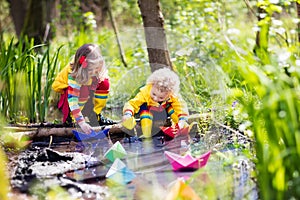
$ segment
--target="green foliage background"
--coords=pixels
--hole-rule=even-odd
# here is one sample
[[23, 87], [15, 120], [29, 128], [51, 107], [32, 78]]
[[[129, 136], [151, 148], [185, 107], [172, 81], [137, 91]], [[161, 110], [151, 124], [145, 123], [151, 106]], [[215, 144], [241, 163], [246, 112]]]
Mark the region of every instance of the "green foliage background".
[[[273, 1], [264, 0], [258, 1], [245, 1], [235, 0], [219, 1], [199, 0], [195, 1], [161, 0], [161, 6], [164, 17], [169, 50], [174, 67], [181, 79], [181, 93], [187, 102], [192, 113], [211, 112], [214, 120], [231, 126], [243, 132], [254, 132], [255, 154], [251, 155], [256, 165], [260, 199], [296, 199], [300, 197], [298, 186], [300, 181], [298, 162], [300, 156], [299, 97], [299, 85], [300, 67], [298, 32], [299, 19], [296, 14], [296, 1], [289, 0]], [[136, 1], [123, 1], [115, 0], [112, 5], [114, 14], [119, 26], [120, 38], [125, 51], [128, 67], [123, 66], [118, 53], [116, 41], [113, 32], [110, 28], [100, 27], [95, 29], [88, 24], [94, 24], [83, 20], [84, 16], [75, 6], [72, 11], [73, 19], [78, 24], [85, 23], [83, 27], [79, 26], [74, 27], [66, 25], [66, 32], [61, 26], [50, 46], [34, 47], [32, 41], [23, 38], [27, 45], [24, 52], [6, 32], [1, 34], [0, 79], [3, 84], [1, 91], [1, 104], [4, 116], [14, 122], [54, 120], [45, 112], [54, 107], [57, 100], [56, 94], [49, 92], [49, 85], [59, 70], [69, 62], [70, 58], [79, 46], [85, 43], [96, 43], [100, 45], [108, 67], [112, 85], [107, 109], [120, 108], [144, 82], [150, 71], [142, 25]], [[23, 81], [24, 85], [29, 84], [26, 94], [16, 90], [18, 81]], [[29, 74], [35, 74], [37, 86], [28, 83]], [[256, 44], [256, 34], [259, 29], [261, 33], [260, 46]], [[40, 52], [33, 52], [34, 48], [42, 48]], [[258, 6], [265, 13], [257, 13]], [[261, 17], [262, 21], [257, 21], [257, 16]], [[115, 118], [121, 118], [120, 114], [116, 114]], [[42, 71], [33, 73], [34, 69]], [[46, 82], [41, 81], [47, 76]], [[208, 197], [202, 194], [202, 198]]]

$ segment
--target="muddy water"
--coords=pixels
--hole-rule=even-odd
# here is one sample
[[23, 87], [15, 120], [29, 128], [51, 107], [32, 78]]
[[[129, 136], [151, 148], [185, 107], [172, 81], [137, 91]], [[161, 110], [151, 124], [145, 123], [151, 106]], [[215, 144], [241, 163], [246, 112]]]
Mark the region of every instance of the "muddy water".
[[[19, 155], [17, 166], [11, 182], [13, 187], [19, 191], [36, 195], [43, 199], [49, 189], [55, 185], [58, 185], [66, 189], [72, 197], [86, 199], [164, 199], [164, 197], [169, 191], [174, 182], [179, 178], [184, 178], [202, 199], [258, 199], [257, 194], [256, 186], [251, 175], [252, 164], [242, 155], [240, 150], [235, 148], [217, 148], [216, 144], [208, 144], [204, 139], [183, 137], [178, 137], [169, 141], [163, 141], [161, 137], [157, 136], [149, 140], [141, 140], [133, 137], [119, 138], [113, 141], [107, 138], [99, 140], [79, 142], [74, 138], [54, 138], [49, 147], [50, 138], [39, 139], [39, 141], [34, 141], [29, 148]], [[105, 158], [104, 154], [116, 141], [120, 142], [128, 154], [120, 160], [126, 165], [126, 167], [134, 173], [135, 177], [132, 181], [127, 184], [116, 184], [105, 177], [112, 164], [112, 162]], [[213, 151], [207, 165], [199, 170], [195, 171], [188, 171], [174, 172], [171, 165], [163, 153], [169, 151], [179, 154], [183, 154], [188, 151], [196, 155], [199, 155], [209, 150]]]

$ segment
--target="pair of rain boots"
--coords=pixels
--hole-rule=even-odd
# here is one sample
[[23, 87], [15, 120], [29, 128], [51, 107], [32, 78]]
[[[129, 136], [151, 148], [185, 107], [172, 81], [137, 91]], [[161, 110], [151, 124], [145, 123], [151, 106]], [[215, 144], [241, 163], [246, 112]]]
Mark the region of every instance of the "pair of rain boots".
[[97, 125], [101, 126], [110, 125], [116, 124], [116, 122], [110, 119], [105, 117], [100, 113], [101, 114], [97, 114], [93, 112], [89, 115], [88, 114], [88, 119], [90, 124], [94, 126], [99, 126]]
[[[97, 126], [99, 123], [99, 126], [112, 125], [118, 123], [110, 119], [105, 117], [101, 114], [95, 114], [93, 111], [88, 117], [88, 122], [92, 125]], [[69, 115], [65, 123], [64, 122], [64, 126], [69, 127], [73, 127], [75, 126], [75, 122], [74, 124], [73, 120], [70, 115]]]
[[97, 115], [97, 120], [100, 126], [107, 125], [111, 125], [116, 124], [116, 122], [110, 119], [105, 117], [101, 114], [97, 114], [96, 117]]

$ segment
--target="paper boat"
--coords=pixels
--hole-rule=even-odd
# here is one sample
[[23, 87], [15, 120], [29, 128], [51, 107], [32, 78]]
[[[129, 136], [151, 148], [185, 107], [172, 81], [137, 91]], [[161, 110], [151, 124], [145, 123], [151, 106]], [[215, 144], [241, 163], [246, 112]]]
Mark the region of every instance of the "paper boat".
[[191, 170], [195, 170], [205, 166], [206, 165], [211, 152], [209, 151], [201, 156], [196, 158], [189, 154], [187, 154], [183, 156], [167, 151], [165, 151], [165, 154], [172, 166], [174, 171], [180, 171], [180, 170], [184, 171]]
[[94, 130], [89, 134], [79, 132], [75, 130], [72, 130], [73, 133], [79, 142], [80, 141], [91, 140], [102, 139], [106, 137], [107, 136], [110, 129], [105, 129], [103, 130], [102, 130], [98, 132], [94, 131]]
[[136, 121], [134, 117], [131, 117], [129, 118], [123, 122], [122, 123], [122, 124], [126, 129], [131, 130], [135, 127], [136, 123]]
[[177, 134], [180, 135], [188, 135], [189, 133], [189, 127], [185, 127], [181, 129], [178, 129], [178, 130]]
[[190, 130], [190, 128], [189, 130], [190, 126], [186, 126], [186, 127], [180, 129], [177, 123], [175, 127], [175, 128], [177, 131], [177, 135], [188, 135]]
[[118, 183], [121, 184], [125, 185], [133, 180], [136, 176], [131, 170], [127, 168], [125, 164], [119, 159], [117, 158], [112, 165], [106, 175], [106, 178], [108, 178], [113, 181]]
[[126, 156], [127, 154], [124, 148], [118, 140], [105, 154], [104, 157], [105, 157], [114, 163], [115, 159], [120, 158], [120, 159]]
[[173, 139], [174, 138], [177, 131], [178, 130], [172, 127], [160, 127], [160, 128], [164, 133], [166, 135], [172, 138]]
[[166, 200], [182, 199], [191, 200], [200, 200], [200, 198], [192, 188], [187, 184], [185, 182], [182, 178], [178, 178], [172, 185], [172, 186], [169, 191], [165, 199]]
[[175, 127], [160, 127], [160, 128], [164, 133], [166, 135], [172, 138], [172, 139], [177, 136], [182, 135], [188, 135], [189, 133], [189, 127], [185, 127], [181, 129], [180, 130], [177, 124]]

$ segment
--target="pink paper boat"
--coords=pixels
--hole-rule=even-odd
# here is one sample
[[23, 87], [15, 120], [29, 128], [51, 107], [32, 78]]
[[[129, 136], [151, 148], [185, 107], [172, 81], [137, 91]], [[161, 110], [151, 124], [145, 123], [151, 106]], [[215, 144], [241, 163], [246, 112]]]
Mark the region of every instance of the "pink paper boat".
[[199, 157], [195, 158], [191, 155], [189, 154], [185, 154], [187, 155], [183, 156], [167, 151], [165, 151], [165, 154], [172, 166], [174, 171], [183, 171], [196, 170], [206, 165], [211, 153], [209, 150], [207, 153], [203, 154]]

